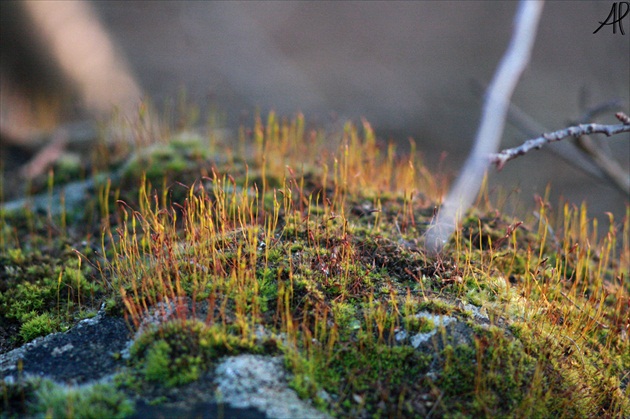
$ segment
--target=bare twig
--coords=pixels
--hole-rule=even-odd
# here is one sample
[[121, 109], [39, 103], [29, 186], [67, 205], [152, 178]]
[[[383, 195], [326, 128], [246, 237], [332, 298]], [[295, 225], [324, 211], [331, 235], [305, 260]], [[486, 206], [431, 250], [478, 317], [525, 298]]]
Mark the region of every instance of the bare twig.
[[[630, 181], [630, 174], [622, 168], [618, 161], [614, 159], [608, 142], [602, 141], [594, 141], [588, 136], [576, 137], [572, 143], [557, 143], [557, 145], [568, 144], [571, 149], [575, 149], [579, 155], [580, 165], [583, 165], [583, 161], [587, 160], [590, 166], [596, 167], [597, 171], [597, 177], [608, 181], [625, 195], [629, 192], [627, 187]], [[624, 108], [624, 102], [619, 99], [613, 99], [588, 108], [584, 112], [581, 117], [574, 121], [570, 121], [568, 125], [573, 125], [593, 123], [599, 116]], [[559, 148], [557, 153], [567, 161], [572, 164], [575, 157], [565, 156], [566, 146], [561, 152]], [[529, 137], [534, 137], [540, 132], [545, 132], [549, 130], [544, 129]]]
[[618, 112], [614, 115], [625, 125], [630, 125], [630, 116], [629, 116], [622, 112]]
[[[627, 195], [630, 190], [630, 175], [611, 155], [608, 148], [604, 147], [607, 143], [598, 144], [585, 134], [576, 138], [574, 143], [557, 143], [555, 148], [550, 146], [551, 151], [576, 168], [598, 179], [607, 180], [623, 194]], [[528, 137], [536, 137], [539, 133], [548, 131], [527, 114], [511, 102], [508, 112], [508, 120]], [[571, 122], [571, 125], [586, 124], [594, 119], [600, 114], [621, 108], [622, 101], [615, 99], [600, 104], [589, 109], [576, 121]], [[624, 113], [618, 113], [617, 118], [624, 122]]]
[[490, 155], [490, 162], [496, 165], [499, 170], [509, 161], [517, 157], [525, 154], [533, 149], [540, 149], [543, 145], [569, 137], [579, 137], [595, 133], [600, 133], [609, 136], [625, 132], [630, 132], [630, 123], [626, 123], [628, 116], [620, 112], [615, 115], [624, 123], [615, 125], [589, 124], [582, 124], [570, 127], [550, 133], [546, 133], [536, 138], [527, 141], [518, 147], [504, 150]]
[[[557, 142], [554, 146], [547, 149], [575, 168], [589, 175], [601, 180], [607, 180], [623, 192], [628, 193], [616, 179], [630, 176], [611, 158], [605, 143], [601, 144], [588, 144], [584, 146], [580, 144], [583, 140], [587, 143], [589, 137], [583, 136], [575, 140], [575, 144], [568, 142]], [[512, 102], [509, 106], [507, 120], [528, 138], [535, 138], [541, 133], [549, 131], [528, 114]], [[574, 125], [591, 123], [600, 114], [622, 108], [623, 102], [617, 98], [597, 105], [587, 110], [578, 120], [570, 122], [569, 125]], [[473, 91], [481, 95], [485, 88], [479, 81], [473, 81], [472, 86]], [[592, 152], [592, 148], [596, 148], [596, 152]]]
[[425, 248], [430, 253], [435, 254], [441, 251], [446, 241], [450, 238], [463, 214], [470, 206], [478, 193], [489, 163], [487, 156], [497, 151], [502, 133], [511, 96], [520, 76], [529, 60], [534, 42], [537, 26], [543, 5], [543, 1], [529, 1], [521, 0], [515, 19], [515, 26], [511, 42], [496, 71], [487, 93], [483, 111], [483, 115], [471, 154], [451, 191], [446, 198], [433, 224], [427, 232], [425, 238]]

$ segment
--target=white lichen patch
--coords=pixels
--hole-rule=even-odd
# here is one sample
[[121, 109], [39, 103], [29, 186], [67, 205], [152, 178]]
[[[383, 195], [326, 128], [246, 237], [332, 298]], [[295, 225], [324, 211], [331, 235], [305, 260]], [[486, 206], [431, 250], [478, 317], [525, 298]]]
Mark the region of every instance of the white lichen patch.
[[421, 344], [427, 341], [437, 333], [439, 326], [446, 326], [451, 323], [457, 321], [455, 317], [444, 315], [433, 314], [428, 312], [420, 312], [415, 315], [416, 318], [423, 318], [433, 323], [436, 327], [431, 331], [423, 333], [418, 333], [409, 337], [409, 333], [407, 331], [403, 330], [398, 331], [395, 335], [396, 341], [404, 341], [408, 339], [412, 347], [417, 349]]
[[224, 359], [216, 369], [217, 400], [231, 405], [237, 408], [257, 408], [272, 418], [329, 418], [324, 414], [298, 397], [295, 391], [288, 387], [287, 374], [283, 367], [282, 357], [268, 357], [256, 355], [241, 355]]

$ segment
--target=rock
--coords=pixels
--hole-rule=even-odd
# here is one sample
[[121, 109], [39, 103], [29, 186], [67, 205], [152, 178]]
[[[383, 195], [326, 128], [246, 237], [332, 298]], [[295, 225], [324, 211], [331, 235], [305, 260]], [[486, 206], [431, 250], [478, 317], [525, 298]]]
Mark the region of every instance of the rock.
[[131, 333], [130, 329], [123, 318], [109, 317], [101, 309], [96, 317], [79, 322], [74, 328], [62, 333], [55, 333], [45, 337], [34, 340], [21, 347], [7, 353], [0, 355], [0, 372], [6, 381], [12, 382], [17, 380], [21, 374], [49, 378], [57, 382], [67, 384], [81, 384], [102, 379], [113, 374], [125, 365], [119, 354], [130, 344]]
[[227, 358], [216, 368], [217, 393], [222, 400], [233, 406], [241, 408], [257, 408], [266, 413], [269, 417], [280, 418], [325, 418], [329, 417], [300, 399], [294, 391], [288, 388], [287, 374], [282, 365], [282, 358], [253, 355], [241, 355]]

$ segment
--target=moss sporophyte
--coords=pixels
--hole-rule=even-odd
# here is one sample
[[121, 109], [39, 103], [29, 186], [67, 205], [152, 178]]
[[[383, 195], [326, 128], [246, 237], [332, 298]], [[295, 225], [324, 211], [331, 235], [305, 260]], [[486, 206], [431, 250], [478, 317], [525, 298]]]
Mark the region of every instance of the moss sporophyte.
[[[425, 234], [446, 187], [445, 177], [429, 172], [412, 144], [409, 158], [397, 154], [393, 145], [382, 146], [365, 120], [359, 127], [349, 123], [337, 134], [308, 128], [303, 116], [281, 120], [271, 113], [265, 123], [257, 117], [251, 130], [240, 129], [237, 141], [190, 135], [137, 150], [125, 163], [113, 162], [113, 176], [94, 175], [94, 193], [78, 211], [56, 214], [2, 211], [0, 320], [12, 333], [2, 351], [48, 333], [63, 330], [96, 312], [106, 300], [107, 314], [124, 316], [137, 334], [126, 367], [112, 385], [109, 400], [136, 400], [151, 391], [154, 402], [167, 401], [174, 390], [208, 379], [220, 358], [248, 352], [282, 357], [294, 391], [332, 416], [615, 417], [629, 416], [628, 280], [630, 208], [623, 220], [608, 219], [608, 232], [599, 238], [597, 222], [588, 218], [586, 206], [561, 205], [556, 209], [541, 197], [534, 220], [503, 212], [508, 202], [485, 191], [440, 255], [426, 255], [419, 238]], [[30, 393], [42, 403], [54, 405], [48, 383]], [[78, 406], [91, 397], [61, 395]], [[156, 393], [158, 386], [172, 393]], [[5, 383], [5, 395], [14, 394]]]

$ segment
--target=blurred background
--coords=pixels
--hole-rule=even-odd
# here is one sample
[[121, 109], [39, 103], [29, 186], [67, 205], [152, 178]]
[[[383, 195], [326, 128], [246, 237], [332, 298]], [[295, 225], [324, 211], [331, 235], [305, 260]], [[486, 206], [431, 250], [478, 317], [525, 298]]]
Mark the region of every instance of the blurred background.
[[[203, 115], [213, 109], [223, 112], [227, 129], [252, 124], [255, 109], [264, 115], [270, 108], [287, 117], [301, 111], [311, 123], [333, 128], [338, 120], [367, 118], [383, 141], [394, 140], [404, 151], [411, 136], [432, 169], [442, 160], [444, 169], [456, 174], [466, 157], [479, 122], [482, 97], [474, 85], [487, 85], [509, 41], [517, 3], [492, 1], [340, 2], [185, 2], [181, 1], [9, 2], [2, 1], [1, 137], [4, 143], [23, 143], [61, 124], [104, 115], [115, 105], [123, 112], [133, 113], [141, 96], [147, 95], [158, 108], [172, 106], [184, 90], [188, 101], [200, 106]], [[547, 130], [558, 130], [581, 116], [589, 107], [619, 98], [626, 113], [630, 102], [630, 14], [614, 30], [611, 24], [593, 33], [609, 15], [613, 1], [549, 1], [545, 5], [531, 61], [516, 90], [513, 102]], [[628, 202], [628, 192], [613, 188], [610, 183], [585, 173], [545, 148], [508, 163], [501, 173], [491, 170], [491, 182], [509, 190], [521, 190], [521, 199], [531, 203], [534, 193], [543, 194], [549, 181], [552, 185], [553, 203], [560, 195], [578, 204], [586, 198], [593, 216], [609, 210], [621, 218]], [[630, 167], [630, 135], [619, 135], [604, 141], [626, 172]], [[501, 148], [517, 146], [529, 137], [509, 124]], [[598, 120], [605, 123], [617, 123], [612, 110]]]

